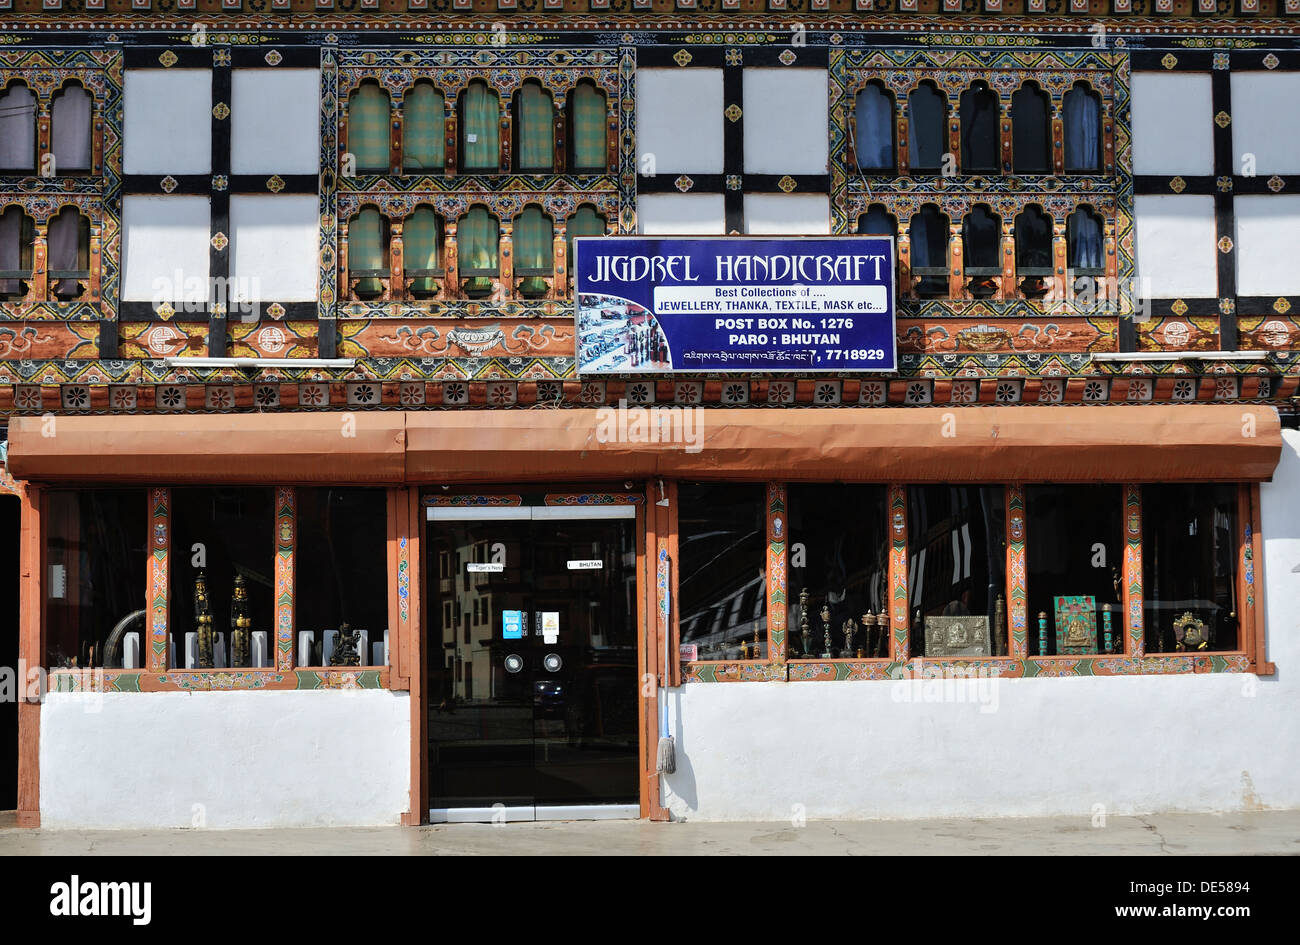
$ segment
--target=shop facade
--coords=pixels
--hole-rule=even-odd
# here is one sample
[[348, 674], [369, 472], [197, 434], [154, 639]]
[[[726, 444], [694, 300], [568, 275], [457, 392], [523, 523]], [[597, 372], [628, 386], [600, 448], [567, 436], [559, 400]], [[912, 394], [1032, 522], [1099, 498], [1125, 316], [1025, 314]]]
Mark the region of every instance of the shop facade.
[[[17, 793], [20, 822], [33, 826], [212, 827], [605, 817], [773, 820], [1224, 811], [1300, 805], [1293, 717], [1300, 694], [1283, 669], [1300, 639], [1300, 460], [1295, 188], [1298, 129], [1284, 119], [1300, 68], [1290, 5], [1226, 14], [1115, 8], [1092, 33], [1089, 15], [991, 3], [984, 19], [941, 8], [791, 10], [615, 12], [583, 0], [528, 18], [508, 4], [450, 19], [425, 12], [207, 9], [68, 15], [16, 1], [0, 74], [0, 407], [8, 421], [4, 490], [18, 551]], [[889, 236], [897, 250], [897, 372], [668, 372], [663, 347], [638, 341], [635, 373], [579, 373], [571, 270], [574, 237], [629, 235]], [[676, 771], [655, 769], [662, 726], [676, 740]]]

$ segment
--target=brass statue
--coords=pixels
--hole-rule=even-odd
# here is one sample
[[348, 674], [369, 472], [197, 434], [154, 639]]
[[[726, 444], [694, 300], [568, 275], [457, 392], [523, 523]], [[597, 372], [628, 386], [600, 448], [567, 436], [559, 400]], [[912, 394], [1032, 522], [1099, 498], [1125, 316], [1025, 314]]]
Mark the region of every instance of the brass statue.
[[760, 659], [760, 652], [757, 631], [755, 629], [751, 644], [752, 654], [751, 659]]
[[831, 630], [831, 613], [828, 604], [824, 603], [821, 608], [820, 613], [820, 617], [822, 621], [824, 630], [824, 651], [821, 657], [828, 659], [833, 657], [830, 634]]
[[843, 625], [843, 629], [845, 645], [841, 655], [846, 658], [851, 658], [854, 654], [853, 640], [858, 628], [857, 622], [851, 617], [846, 619]]
[[799, 598], [800, 608], [800, 634], [804, 657], [811, 656], [811, 630], [808, 615], [809, 592], [806, 586], [801, 590]]
[[1203, 650], [1208, 647], [1208, 635], [1207, 628], [1204, 622], [1188, 611], [1174, 621], [1173, 625], [1177, 651], [1184, 651], [1188, 649]]
[[994, 613], [994, 624], [992, 632], [992, 649], [993, 655], [1001, 655], [1004, 651], [1006, 636], [1006, 610], [1004, 594], [999, 594], [996, 599]]
[[246, 667], [250, 665], [251, 631], [251, 621], [246, 584], [242, 575], [236, 575], [232, 597], [230, 621], [231, 627], [231, 653], [230, 666], [235, 667]]
[[213, 621], [207, 589], [205, 572], [200, 570], [195, 580], [194, 593], [195, 622], [198, 642], [197, 667], [203, 669], [214, 668], [214, 638]]
[[360, 666], [360, 660], [357, 648], [359, 637], [359, 631], [353, 631], [348, 623], [344, 622], [339, 626], [337, 642], [333, 650], [330, 661], [330, 666]]

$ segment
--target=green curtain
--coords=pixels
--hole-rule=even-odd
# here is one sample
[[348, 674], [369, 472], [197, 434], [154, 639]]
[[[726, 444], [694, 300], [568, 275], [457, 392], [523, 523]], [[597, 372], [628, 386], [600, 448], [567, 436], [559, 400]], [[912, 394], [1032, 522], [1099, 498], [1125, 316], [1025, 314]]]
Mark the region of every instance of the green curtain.
[[348, 151], [355, 156], [357, 170], [384, 173], [389, 167], [390, 122], [389, 101], [387, 94], [374, 84], [366, 83], [352, 93], [349, 100], [348, 121]]
[[499, 165], [499, 120], [497, 95], [480, 82], [474, 82], [469, 85], [464, 94], [461, 121], [461, 140], [462, 148], [461, 167], [468, 170], [496, 170]]
[[[458, 268], [462, 274], [471, 271], [487, 272], [495, 275], [499, 273], [498, 253], [499, 243], [499, 228], [496, 220], [481, 206], [474, 206], [459, 222], [457, 239], [458, 247]], [[466, 293], [471, 297], [480, 297], [492, 292], [492, 280], [487, 274], [468, 277], [465, 285]]]
[[573, 170], [606, 170], [606, 102], [604, 94], [589, 83], [584, 82], [577, 85], [573, 93], [572, 102]]
[[418, 171], [444, 168], [445, 162], [444, 99], [442, 94], [425, 81], [417, 84], [405, 98], [403, 110], [403, 168]]
[[567, 267], [571, 280], [576, 264], [574, 254], [574, 238], [584, 236], [606, 236], [606, 221], [604, 217], [598, 214], [592, 206], [583, 204], [569, 220], [566, 227], [567, 259]]
[[517, 155], [517, 168], [523, 170], [554, 169], [553, 107], [550, 96], [536, 83], [529, 82], [523, 85], [518, 94], [517, 135], [518, 144]]
[[[403, 231], [404, 263], [406, 270], [435, 270], [441, 268], [441, 236], [438, 218], [429, 207], [419, 207], [407, 220]], [[412, 281], [411, 290], [418, 294], [429, 294], [438, 291], [436, 278], [421, 275]]]
[[[514, 231], [514, 245], [517, 270], [544, 270], [549, 275], [553, 270], [553, 222], [535, 206], [527, 206], [516, 220]], [[527, 297], [531, 297], [545, 294], [549, 287], [544, 276], [532, 275], [524, 278], [519, 287], [520, 293]]]
[[[387, 270], [383, 222], [378, 211], [372, 208], [365, 208], [352, 218], [348, 231], [348, 265], [351, 272], [362, 270]], [[377, 295], [382, 292], [382, 285], [378, 278], [362, 278], [354, 290], [362, 297]]]

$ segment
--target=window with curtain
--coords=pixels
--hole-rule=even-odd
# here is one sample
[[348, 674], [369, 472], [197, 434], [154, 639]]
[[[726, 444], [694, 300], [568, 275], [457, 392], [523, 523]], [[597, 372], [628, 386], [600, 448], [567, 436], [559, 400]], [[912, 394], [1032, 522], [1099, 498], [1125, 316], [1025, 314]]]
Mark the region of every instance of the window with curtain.
[[458, 268], [460, 277], [464, 278], [464, 293], [471, 298], [482, 298], [493, 291], [493, 278], [499, 274], [499, 223], [482, 205], [475, 205], [459, 220], [457, 234]]
[[1104, 240], [1102, 220], [1086, 208], [1081, 207], [1070, 214], [1067, 220], [1067, 259], [1069, 268], [1075, 276], [1098, 276], [1104, 274]]
[[9, 173], [34, 170], [36, 159], [36, 97], [24, 84], [16, 83], [0, 93], [0, 171]]
[[67, 207], [51, 220], [48, 229], [48, 274], [50, 282], [50, 290], [56, 298], [66, 301], [77, 298], [82, 292], [80, 281], [89, 279], [89, 247], [90, 225], [89, 220], [80, 214], [76, 208]]
[[522, 277], [518, 289], [520, 294], [527, 298], [535, 298], [545, 295], [549, 287], [548, 280], [553, 274], [553, 222], [536, 205], [526, 206], [515, 221], [513, 236], [515, 259], [515, 276]]
[[403, 109], [403, 168], [408, 172], [418, 173], [433, 170], [441, 170], [445, 165], [445, 104], [443, 94], [428, 82], [417, 82], [404, 98]]
[[33, 219], [17, 206], [9, 206], [0, 213], [0, 300], [7, 301], [21, 300], [26, 294], [28, 288], [24, 283], [31, 278], [33, 266], [33, 255], [35, 228]]
[[947, 256], [949, 219], [932, 204], [926, 204], [912, 218], [910, 224], [911, 270], [913, 277], [919, 277], [915, 290], [919, 298], [945, 298], [948, 293], [947, 279], [949, 270]]
[[867, 212], [860, 217], [858, 223], [858, 233], [862, 235], [870, 235], [896, 237], [897, 233], [896, 221], [893, 216], [888, 213], [882, 205], [877, 204], [869, 207]]
[[442, 257], [442, 246], [443, 230], [440, 220], [429, 206], [420, 206], [406, 219], [403, 230], [404, 276], [409, 279], [409, 292], [417, 299], [431, 298], [437, 294], [439, 287], [438, 278], [443, 274]]
[[551, 95], [536, 82], [525, 82], [516, 94], [514, 131], [516, 139], [515, 154], [515, 169], [522, 171], [552, 171], [555, 165], [554, 130], [554, 111]]
[[90, 172], [92, 160], [91, 139], [92, 103], [90, 94], [81, 86], [73, 84], [67, 86], [55, 96], [52, 107], [51, 128], [51, 148], [55, 163], [55, 173], [62, 174]]
[[908, 135], [909, 141], [909, 164], [911, 171], [939, 172], [945, 151], [947, 112], [946, 100], [932, 83], [924, 82], [910, 93], [908, 101], [909, 121]]
[[577, 84], [570, 95], [570, 144], [571, 152], [570, 171], [577, 173], [604, 173], [607, 168], [607, 105], [605, 93], [593, 83], [584, 81]]
[[1085, 82], [1079, 82], [1064, 96], [1063, 111], [1064, 160], [1066, 173], [1096, 173], [1101, 171], [1101, 99]]
[[976, 81], [962, 94], [960, 102], [961, 170], [965, 174], [986, 173], [997, 173], [999, 166], [998, 100], [994, 92], [982, 81]]
[[593, 236], [605, 236], [607, 231], [607, 222], [604, 216], [597, 213], [594, 207], [585, 203], [570, 217], [566, 225], [566, 247], [570, 282], [572, 282], [576, 263], [574, 252], [574, 237]]
[[353, 91], [349, 97], [347, 150], [354, 156], [356, 171], [360, 173], [385, 173], [389, 170], [390, 134], [390, 110], [388, 94], [375, 83], [366, 82]]
[[895, 167], [894, 144], [894, 102], [892, 96], [877, 83], [871, 82], [857, 94], [855, 113], [856, 140], [855, 145], [858, 168], [864, 171], [892, 171]]
[[353, 291], [358, 297], [364, 299], [375, 298], [384, 292], [381, 280], [390, 276], [388, 249], [388, 222], [375, 207], [365, 207], [350, 220], [348, 230], [348, 262], [350, 281], [354, 282]]
[[967, 279], [967, 288], [973, 298], [988, 298], [996, 293], [1001, 272], [999, 248], [1001, 221], [986, 205], [976, 205], [963, 221], [964, 274]]
[[1012, 122], [1014, 171], [1018, 174], [1045, 174], [1051, 172], [1051, 135], [1050, 110], [1047, 96], [1034, 83], [1028, 82], [1012, 95], [1011, 118]]
[[460, 167], [465, 170], [493, 172], [499, 169], [499, 97], [483, 83], [476, 81], [471, 83], [462, 94], [459, 120], [461, 144]]
[[1021, 293], [1028, 298], [1041, 298], [1049, 291], [1052, 274], [1052, 226], [1050, 218], [1037, 206], [1031, 205], [1016, 216], [1014, 223], [1017, 278]]

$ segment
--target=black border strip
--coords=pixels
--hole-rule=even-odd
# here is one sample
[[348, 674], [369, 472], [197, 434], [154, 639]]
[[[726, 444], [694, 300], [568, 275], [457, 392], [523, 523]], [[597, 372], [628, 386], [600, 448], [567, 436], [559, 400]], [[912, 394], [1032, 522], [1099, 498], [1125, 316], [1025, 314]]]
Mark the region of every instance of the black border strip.
[[[1219, 298], [1176, 298], [1154, 298], [1146, 300], [1150, 307], [1150, 313], [1153, 318], [1170, 317], [1210, 317], [1219, 315]], [[1174, 302], [1180, 302], [1185, 306], [1185, 310], [1180, 313], [1173, 310]]]
[[[1214, 194], [1216, 233], [1217, 273], [1218, 296], [1220, 300], [1219, 317], [1221, 347], [1225, 350], [1238, 350], [1238, 338], [1236, 311], [1236, 262], [1234, 194], [1230, 189]], [[1233, 172], [1233, 146], [1231, 121], [1221, 127], [1216, 120], [1213, 125], [1213, 149], [1216, 178], [1225, 177], [1231, 179]], [[1230, 117], [1232, 113], [1230, 72], [1224, 69], [1216, 69], [1211, 73], [1212, 115], [1226, 114]], [[1218, 248], [1221, 244], [1229, 247], [1227, 253]]]
[[[1211, 195], [1217, 193], [1216, 178], [1212, 175], [1186, 175], [1171, 174], [1167, 175], [1133, 175], [1134, 195]], [[1182, 189], [1176, 190], [1170, 184], [1177, 177], [1185, 183]]]
[[[230, 274], [230, 194], [228, 188], [211, 193], [211, 234], [214, 243], [210, 247], [209, 278], [227, 284]], [[223, 119], [213, 115], [211, 138], [213, 174], [229, 177], [233, 112]], [[226, 313], [209, 307], [208, 352], [209, 357], [225, 357], [227, 348]], [[232, 71], [229, 65], [213, 65], [213, 109], [223, 102], [229, 109], [232, 97]], [[219, 247], [215, 242], [219, 234], [225, 238]]]
[[[238, 47], [231, 50], [233, 67], [240, 69], [273, 69], [320, 68], [320, 52], [317, 46], [288, 45], [282, 46], [263, 44], [254, 48]], [[266, 61], [266, 56], [272, 52], [279, 53], [280, 59], [273, 65]]]
[[[744, 113], [743, 52], [736, 50], [740, 54], [729, 59], [723, 70], [723, 85], [724, 115], [720, 117], [723, 122], [724, 162], [724, 176], [742, 175], [744, 167]], [[744, 207], [743, 202], [744, 192], [741, 188], [729, 189], [724, 187], [724, 199], [725, 233], [745, 233]], [[739, 109], [739, 116], [733, 121], [724, 114], [734, 106]]]
[[[126, 323], [180, 323], [207, 324], [211, 317], [205, 312], [187, 312], [179, 311], [167, 319], [160, 316], [154, 311], [153, 302], [137, 301], [119, 302], [119, 321]], [[273, 300], [259, 303], [259, 323], [273, 324], [286, 321], [314, 320], [318, 316], [319, 305], [315, 302], [277, 302]], [[278, 304], [285, 310], [282, 318], [270, 319], [265, 313], [272, 304]], [[241, 322], [237, 312], [235, 317], [226, 319], [227, 324]]]
[[[123, 48], [123, 64], [125, 69], [154, 69], [162, 71], [197, 68], [207, 69], [212, 66], [211, 46], [204, 45], [196, 46], [188, 42], [179, 42], [171, 45], [127, 46]], [[159, 60], [167, 51], [177, 58], [171, 66], [166, 66]], [[59, 46], [68, 38], [61, 35]]]
[[[1131, 54], [1131, 71], [1172, 72], [1207, 72], [1212, 70], [1214, 53], [1210, 51], [1162, 48], [1133, 50]], [[1164, 57], [1171, 54], [1175, 57], [1176, 63], [1170, 68], [1163, 64]]]
[[[637, 70], [648, 68], [722, 68], [724, 64], [724, 49], [720, 46], [703, 47], [691, 44], [665, 45], [642, 46], [637, 49]], [[691, 57], [684, 67], [675, 58], [684, 49]]]
[[[1263, 316], [1282, 317], [1294, 317], [1300, 314], [1300, 296], [1292, 295], [1288, 296], [1237, 296], [1238, 316], [1253, 317]], [[1288, 307], [1285, 313], [1279, 313], [1274, 307], [1279, 297], [1284, 299]]]
[[[229, 178], [229, 192], [243, 195], [252, 194], [307, 194], [314, 195], [318, 194], [319, 180], [316, 175], [308, 174], [277, 175], [272, 174], [231, 174]], [[279, 177], [283, 184], [280, 189], [273, 191], [268, 187], [268, 181], [273, 177]]]

